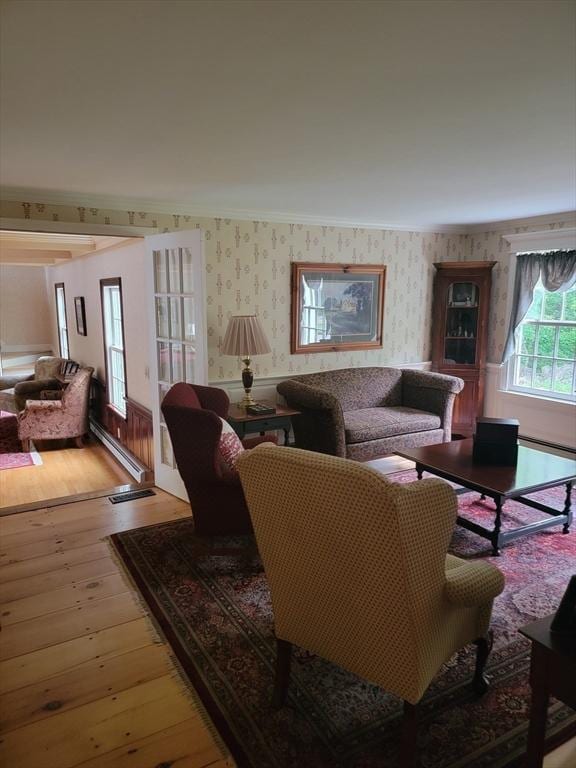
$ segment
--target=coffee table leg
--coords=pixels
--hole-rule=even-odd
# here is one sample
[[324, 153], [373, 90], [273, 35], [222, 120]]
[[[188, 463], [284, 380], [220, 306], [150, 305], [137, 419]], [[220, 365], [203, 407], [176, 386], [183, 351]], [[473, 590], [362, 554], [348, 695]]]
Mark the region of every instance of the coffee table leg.
[[423, 471], [423, 466], [420, 464], [416, 463], [416, 467], [415, 467], [417, 474], [417, 479], [420, 480], [422, 479]]
[[501, 524], [502, 502], [501, 496], [495, 496], [493, 498], [496, 505], [496, 514], [493, 532], [492, 533], [491, 540], [494, 556], [500, 556], [500, 538]]
[[568, 534], [569, 532], [573, 516], [571, 508], [571, 495], [572, 485], [570, 481], [566, 485], [566, 495], [564, 509], [563, 511], [566, 516], [567, 514], [567, 520], [562, 529], [563, 534]]

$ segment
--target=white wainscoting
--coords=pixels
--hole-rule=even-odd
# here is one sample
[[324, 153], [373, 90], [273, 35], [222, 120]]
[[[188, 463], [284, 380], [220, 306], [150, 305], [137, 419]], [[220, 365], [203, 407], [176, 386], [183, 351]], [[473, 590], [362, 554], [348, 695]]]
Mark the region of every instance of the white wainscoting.
[[540, 440], [571, 448], [576, 448], [576, 404], [557, 400], [552, 400], [504, 390], [504, 375], [503, 366], [489, 363], [487, 369], [484, 415], [488, 417], [499, 418], [517, 418], [520, 423], [520, 434]]

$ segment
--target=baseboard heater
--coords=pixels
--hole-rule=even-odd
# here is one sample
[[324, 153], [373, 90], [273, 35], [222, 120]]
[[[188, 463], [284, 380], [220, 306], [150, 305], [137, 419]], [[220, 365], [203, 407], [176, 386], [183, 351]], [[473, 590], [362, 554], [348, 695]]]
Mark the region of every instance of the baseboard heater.
[[140, 483], [145, 482], [146, 477], [150, 470], [138, 461], [124, 446], [102, 427], [100, 423], [90, 418], [90, 430], [106, 447], [135, 480]]
[[134, 500], [150, 496], [156, 495], [154, 491], [150, 489], [144, 489], [142, 490], [130, 491], [122, 493], [108, 497], [110, 502], [113, 504]]

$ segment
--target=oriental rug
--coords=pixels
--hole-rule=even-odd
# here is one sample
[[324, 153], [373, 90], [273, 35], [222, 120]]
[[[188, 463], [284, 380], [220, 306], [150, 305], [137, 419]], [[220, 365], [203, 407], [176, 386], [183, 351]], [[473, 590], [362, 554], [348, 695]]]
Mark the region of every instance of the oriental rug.
[[[397, 766], [402, 705], [399, 699], [312, 654], [298, 649], [293, 663], [288, 705], [277, 712], [270, 705], [275, 655], [272, 611], [266, 578], [252, 537], [221, 537], [203, 541], [194, 536], [192, 520], [179, 520], [113, 535], [113, 543], [190, 681], [194, 685], [215, 725], [240, 766], [255, 768], [393, 768]], [[555, 610], [571, 575], [576, 571], [576, 532], [563, 536], [560, 527], [512, 542], [497, 559], [491, 556], [489, 542], [457, 526], [450, 550], [463, 558], [482, 558], [493, 562], [506, 574], [506, 590], [495, 602], [492, 625], [496, 641], [487, 667], [492, 686], [483, 698], [475, 698], [470, 685], [475, 654], [472, 646], [457, 653], [440, 671], [422, 700], [418, 736], [422, 768], [500, 768], [519, 764], [526, 747], [530, 694], [528, 678], [530, 646], [516, 629]], [[550, 747], [576, 734], [576, 712], [551, 699], [548, 723]], [[491, 501], [481, 501], [475, 492], [459, 496], [460, 513], [469, 518], [481, 518], [491, 514]], [[535, 511], [511, 501], [505, 508], [510, 519], [528, 522]], [[533, 495], [551, 506], [563, 507], [564, 491], [561, 487]], [[403, 483], [414, 479], [414, 472], [401, 472], [389, 478]]]

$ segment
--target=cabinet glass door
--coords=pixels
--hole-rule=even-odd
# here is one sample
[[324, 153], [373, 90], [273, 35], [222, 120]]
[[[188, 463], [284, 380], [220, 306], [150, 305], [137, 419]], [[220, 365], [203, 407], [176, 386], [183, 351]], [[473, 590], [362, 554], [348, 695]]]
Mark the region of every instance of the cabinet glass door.
[[478, 334], [478, 312], [479, 286], [473, 282], [453, 282], [448, 286], [445, 328], [444, 349], [444, 364], [472, 365], [476, 363], [477, 338]]

